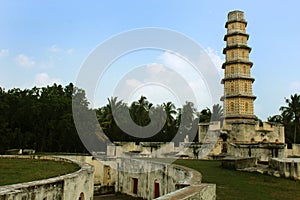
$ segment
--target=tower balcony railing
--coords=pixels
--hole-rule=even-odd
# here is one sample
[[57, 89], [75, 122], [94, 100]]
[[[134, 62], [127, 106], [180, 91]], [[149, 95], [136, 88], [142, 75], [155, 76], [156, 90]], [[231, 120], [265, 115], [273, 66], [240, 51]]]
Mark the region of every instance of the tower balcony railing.
[[227, 29], [227, 34], [239, 33], [243, 33], [246, 34], [246, 30], [245, 29], [241, 29], [237, 28], [238, 29]]
[[238, 61], [236, 62], [241, 61], [249, 61], [249, 56], [239, 57], [232, 58], [227, 56], [226, 57], [226, 62]]
[[248, 45], [247, 41], [232, 41], [234, 42], [230, 41], [227, 41], [227, 43], [226, 47], [230, 47], [234, 46], [232, 47], [237, 46], [248, 46]]
[[234, 74], [230, 73], [225, 73], [225, 78], [245, 78], [246, 79], [251, 78], [251, 74], [249, 73], [232, 73]]

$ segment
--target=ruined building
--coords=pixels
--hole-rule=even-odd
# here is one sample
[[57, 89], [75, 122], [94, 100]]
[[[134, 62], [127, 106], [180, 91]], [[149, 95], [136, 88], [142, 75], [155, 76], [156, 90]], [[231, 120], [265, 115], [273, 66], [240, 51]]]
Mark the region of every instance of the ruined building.
[[268, 160], [272, 157], [283, 157], [285, 148], [284, 128], [282, 125], [268, 122], [260, 123], [254, 113], [254, 102], [256, 98], [253, 94], [252, 89], [252, 85], [255, 79], [251, 75], [251, 70], [253, 63], [249, 60], [249, 56], [251, 49], [248, 45], [249, 36], [246, 31], [247, 22], [242, 11], [233, 11], [228, 13], [228, 19], [225, 25], [227, 32], [224, 38], [227, 46], [222, 50], [225, 57], [225, 61], [222, 66], [224, 70], [224, 77], [221, 82], [224, 86], [224, 94], [221, 98], [224, 104], [224, 115], [221, 123], [219, 122], [204, 123], [199, 125], [199, 142], [210, 142], [205, 140], [205, 134], [221, 134], [222, 138], [212, 153], [213, 154], [218, 154], [222, 152], [232, 156], [243, 157], [257, 157], [261, 160]]

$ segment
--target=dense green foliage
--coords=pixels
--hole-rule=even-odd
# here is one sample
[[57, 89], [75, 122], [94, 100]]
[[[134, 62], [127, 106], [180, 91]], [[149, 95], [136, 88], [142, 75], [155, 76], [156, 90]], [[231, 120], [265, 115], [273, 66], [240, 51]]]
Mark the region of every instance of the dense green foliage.
[[285, 132], [286, 142], [289, 146], [293, 143], [300, 143], [300, 137], [296, 136], [300, 134], [300, 95], [296, 94], [290, 96], [290, 99], [285, 99], [286, 106], [284, 106], [280, 107], [281, 114], [279, 115], [270, 116], [267, 121], [272, 122], [281, 123], [283, 124], [285, 128]]
[[[130, 141], [141, 142], [145, 141], [150, 142], [168, 142], [173, 141], [177, 143], [183, 140], [186, 135], [189, 135], [189, 139], [197, 138], [196, 136], [198, 128], [198, 122], [209, 122], [212, 118], [215, 120], [219, 120], [222, 114], [222, 109], [220, 105], [214, 105], [212, 113], [208, 107], [199, 113], [192, 102], [186, 102], [182, 108], [176, 108], [173, 102], [168, 102], [155, 106], [146, 99], [143, 95], [138, 101], [135, 101], [129, 106], [121, 100], [118, 100], [117, 97], [112, 97], [108, 100], [108, 104], [96, 110], [97, 117], [100, 125], [105, 134], [108, 136], [111, 141]], [[150, 137], [147, 137], [147, 133], [140, 131], [140, 135], [138, 137], [130, 135], [130, 131], [137, 131], [128, 129], [133, 125], [129, 124], [133, 121], [137, 126], [144, 127], [152, 123], [156, 126], [161, 126], [162, 128], [154, 135]], [[127, 129], [127, 130], [120, 128], [119, 123], [121, 121]], [[114, 117], [118, 117], [119, 121]]]
[[80, 169], [80, 167], [73, 163], [62, 162], [52, 161], [39, 160], [29, 159], [20, 159], [0, 158], [0, 186], [11, 184], [26, 182], [44, 179], [74, 172]]
[[2, 153], [6, 150], [16, 148], [20, 149], [29, 148], [39, 151], [54, 152], [84, 152], [85, 150], [79, 138], [74, 124], [72, 112], [72, 97], [76, 96], [81, 100], [77, 102], [78, 106], [87, 109], [87, 100], [86, 102], [84, 91], [76, 88], [71, 83], [64, 87], [54, 84], [54, 85], [41, 88], [23, 89], [11, 89], [6, 92], [4, 89], [0, 88], [0, 153]]
[[[198, 122], [208, 122], [212, 119], [219, 120], [222, 114], [222, 109], [220, 105], [214, 105], [212, 111], [207, 108], [198, 113], [193, 103], [188, 102], [181, 108], [176, 108], [172, 102], [167, 102], [156, 106], [149, 102], [144, 96], [128, 105], [115, 97], [108, 98], [108, 104], [98, 109], [93, 110], [88, 108], [88, 103], [83, 90], [77, 88], [71, 83], [65, 87], [56, 84], [42, 88], [22, 89], [17, 88], [6, 91], [0, 87], [0, 153], [4, 153], [7, 149], [34, 149], [39, 152], [87, 152], [79, 137], [74, 122], [74, 117], [72, 111], [72, 107], [81, 113], [74, 113], [81, 116], [79, 122], [81, 127], [85, 127], [83, 132], [89, 131], [94, 138], [97, 124], [91, 124], [93, 120], [88, 118], [94, 116], [91, 112], [95, 112], [100, 126], [110, 141], [161, 142], [166, 142], [173, 141], [177, 143], [183, 140], [187, 134], [190, 139], [197, 138]], [[151, 136], [141, 129], [150, 124], [154, 127], [163, 127], [155, 134]], [[139, 135], [133, 136], [129, 133], [134, 130], [125, 130], [120, 126], [119, 121], [127, 128], [132, 127], [129, 123], [135, 123], [135, 130], [140, 128]], [[119, 122], [115, 119], [117, 115]]]
[[221, 161], [212, 161], [190, 160], [178, 160], [174, 163], [181, 165], [189, 167], [194, 169], [200, 172], [203, 176], [202, 183], [211, 183], [216, 184], [217, 190], [217, 199], [220, 200], [261, 200], [289, 200], [300, 199], [300, 182], [297, 181], [269, 176], [264, 174], [243, 172], [225, 169], [221, 168]]

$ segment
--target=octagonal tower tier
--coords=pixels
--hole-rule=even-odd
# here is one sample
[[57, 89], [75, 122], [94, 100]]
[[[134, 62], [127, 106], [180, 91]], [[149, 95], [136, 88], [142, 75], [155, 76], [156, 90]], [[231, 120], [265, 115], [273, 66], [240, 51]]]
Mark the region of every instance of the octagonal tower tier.
[[244, 13], [241, 11], [233, 11], [228, 14], [228, 20], [226, 23], [225, 28], [227, 28], [227, 33], [224, 37], [224, 41], [226, 41], [226, 46], [223, 50], [223, 54], [225, 54], [226, 59], [222, 67], [225, 71], [224, 77], [222, 80], [222, 84], [224, 84], [224, 96], [220, 98], [224, 103], [224, 116], [226, 122], [240, 121], [255, 122], [256, 118], [254, 114], [254, 101], [257, 97], [252, 94], [252, 85], [255, 79], [251, 77], [251, 70], [253, 63], [249, 61], [249, 56], [251, 49], [247, 44], [249, 36], [246, 32], [247, 21], [244, 18]]

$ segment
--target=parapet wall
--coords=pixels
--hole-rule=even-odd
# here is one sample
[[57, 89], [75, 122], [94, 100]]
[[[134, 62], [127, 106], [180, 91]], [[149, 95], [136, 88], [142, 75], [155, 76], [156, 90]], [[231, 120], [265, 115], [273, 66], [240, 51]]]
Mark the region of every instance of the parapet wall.
[[292, 144], [292, 149], [287, 149], [287, 157], [300, 157], [300, 144]]
[[81, 200], [86, 199], [93, 199], [93, 174], [94, 168], [90, 165], [74, 160], [59, 157], [45, 156], [0, 156], [6, 158], [16, 158], [31, 159], [52, 160], [57, 161], [72, 162], [78, 164], [81, 168], [81, 169], [73, 173], [68, 174], [52, 178], [41, 180], [23, 183], [4, 186], [0, 186], [0, 199], [4, 199], [37, 200], [69, 200], [77, 199]]
[[216, 188], [214, 184], [202, 184], [201, 181], [202, 177], [200, 173], [194, 170], [181, 166], [155, 162], [145, 161], [147, 160], [127, 159], [117, 159], [118, 175], [117, 173], [115, 191], [128, 194], [132, 196], [141, 197], [147, 199], [180, 199], [189, 199], [192, 194], [193, 199], [202, 199], [204, 195], [206, 200], [211, 200], [216, 198]]

